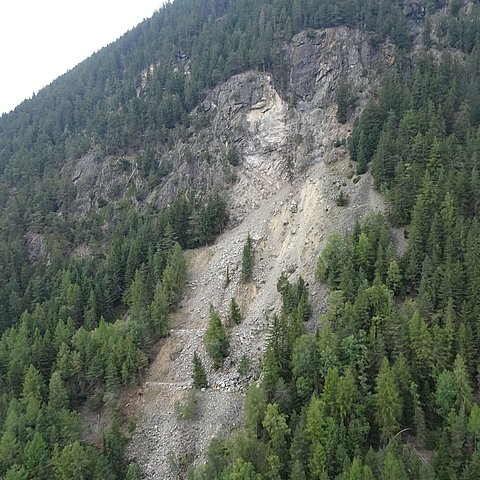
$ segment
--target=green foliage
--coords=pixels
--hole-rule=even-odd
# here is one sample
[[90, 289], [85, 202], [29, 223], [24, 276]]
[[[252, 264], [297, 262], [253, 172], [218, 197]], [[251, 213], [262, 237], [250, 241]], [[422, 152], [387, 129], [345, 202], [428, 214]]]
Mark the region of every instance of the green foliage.
[[[333, 232], [318, 260], [316, 277], [332, 289], [328, 311], [320, 318], [321, 330], [314, 335], [304, 335], [301, 323], [309, 295], [298, 295], [297, 287], [290, 284], [285, 272], [276, 285], [283, 298], [282, 310], [272, 315], [270, 335], [264, 358], [261, 385], [247, 395], [246, 409], [248, 430], [261, 440], [266, 452], [255, 468], [267, 478], [369, 479], [374, 478], [466, 478], [476, 478], [480, 469], [477, 448], [478, 396], [479, 334], [479, 209], [479, 151], [480, 105], [477, 100], [480, 69], [477, 28], [479, 24], [480, 8], [473, 3], [467, 15], [460, 2], [450, 2], [440, 18], [431, 16], [447, 2], [428, 2], [423, 39], [425, 45], [453, 46], [465, 52], [465, 62], [446, 52], [439, 57], [427, 52], [413, 57], [413, 63], [406, 68], [401, 59], [383, 77], [382, 86], [355, 123], [348, 145], [359, 174], [366, 172], [370, 163], [375, 185], [389, 200], [389, 222], [405, 226], [406, 249], [395, 249], [388, 220], [373, 214], [342, 236]], [[364, 26], [372, 32], [387, 29], [391, 38], [405, 49], [409, 42], [402, 14], [389, 8], [399, 2], [379, 2], [374, 8], [384, 26], [373, 20], [372, 10], [358, 4]], [[347, 85], [337, 89], [338, 121], [348, 121]], [[411, 445], [420, 445], [436, 452], [432, 464], [420, 462]], [[272, 440], [271, 424], [280, 425], [278, 443]], [[335, 5], [336, 12], [342, 11], [342, 3]], [[297, 1], [291, 5], [302, 11]]]
[[254, 468], [252, 464], [243, 460], [240, 458], [233, 463], [231, 471], [228, 476], [228, 480], [261, 480], [262, 476], [258, 473], [256, 473]]
[[[375, 184], [387, 196], [391, 223], [406, 226], [408, 240], [405, 254], [398, 258], [390, 240], [388, 223], [372, 216], [347, 235], [332, 237], [318, 262], [317, 277], [335, 291], [317, 336], [304, 336], [303, 322], [311, 317], [309, 299], [304, 280], [291, 284], [285, 275], [279, 281], [283, 310], [273, 317], [260, 388], [249, 395], [248, 431], [218, 447], [213, 478], [465, 478], [479, 478], [480, 463], [476, 447], [479, 349], [480, 234], [478, 217], [480, 192], [479, 4], [429, 0], [422, 37], [425, 47], [435, 44], [436, 52], [404, 57], [411, 45], [410, 23], [402, 2], [356, 0], [260, 0], [177, 0], [162, 7], [155, 15], [0, 119], [0, 476], [4, 478], [138, 478], [136, 468], [124, 465], [121, 436], [109, 431], [101, 451], [81, 443], [79, 416], [73, 411], [84, 402], [118, 404], [117, 390], [135, 380], [146, 366], [152, 342], [169, 333], [168, 313], [179, 303], [187, 269], [180, 249], [212, 243], [227, 223], [226, 198], [213, 192], [187, 192], [162, 211], [138, 203], [149, 191], [133, 192], [122, 200], [121, 190], [92, 200], [92, 210], [77, 216], [77, 187], [66, 177], [65, 161], [116, 155], [127, 170], [135, 157], [144, 185], [158, 185], [174, 166], [164, 153], [178, 140], [185, 140], [191, 125], [206, 125], [209, 120], [201, 102], [210, 88], [247, 68], [271, 72], [280, 95], [288, 96], [288, 71], [283, 48], [294, 34], [306, 29], [309, 41], [318, 34], [312, 29], [340, 26], [363, 30], [375, 46], [386, 39], [396, 44], [395, 65], [388, 69], [376, 94], [355, 123], [348, 145], [359, 174], [371, 169]], [[427, 441], [436, 453], [434, 468], [417, 465], [415, 458], [392, 442], [387, 453], [377, 447], [400, 428], [412, 428], [419, 442]], [[228, 352], [228, 338], [218, 320], [207, 340], [219, 366]], [[337, 85], [338, 121], [348, 121], [354, 107], [352, 90], [344, 80]], [[245, 282], [253, 276], [253, 245], [247, 256]], [[226, 162], [235, 165], [240, 159], [234, 146], [226, 152]], [[194, 168], [196, 152], [184, 151], [185, 161]], [[286, 172], [292, 180], [294, 155], [287, 157]]]
[[186, 281], [187, 267], [185, 257], [183, 256], [181, 246], [176, 242], [168, 256], [166, 266], [162, 276], [162, 288], [165, 293], [166, 299], [170, 309], [174, 307], [179, 300]]
[[235, 299], [236, 298], [231, 298], [230, 305], [229, 304], [230, 314], [230, 319], [233, 324], [238, 325], [242, 322], [242, 317], [240, 309]]
[[24, 460], [23, 464], [28, 475], [29, 478], [43, 479], [47, 479], [49, 475], [49, 457], [50, 457], [47, 445], [42, 436], [39, 432], [35, 432], [32, 439], [26, 445], [24, 451]]
[[337, 206], [343, 207], [347, 206], [349, 202], [348, 196], [342, 189], [339, 194], [335, 199], [335, 202]]
[[246, 241], [243, 248], [242, 255], [242, 265], [241, 274], [243, 282], [248, 282], [252, 280], [253, 269], [254, 257], [253, 242], [249, 232]]
[[206, 371], [202, 363], [200, 358], [196, 352], [194, 352], [193, 361], [192, 359], [193, 368], [192, 373], [193, 387], [197, 389], [208, 388], [208, 383]]
[[375, 399], [376, 409], [376, 417], [381, 434], [381, 438], [384, 443], [399, 431], [400, 424], [399, 423], [402, 412], [402, 407], [400, 394], [395, 376], [393, 371], [390, 367], [387, 359], [384, 357], [376, 382], [376, 395]]
[[112, 424], [107, 427], [102, 433], [102, 450], [110, 469], [113, 473], [115, 478], [125, 478], [127, 471], [127, 462], [125, 456], [125, 448], [128, 441], [127, 439], [114, 420]]
[[249, 375], [251, 368], [251, 362], [248, 356], [244, 354], [242, 356], [238, 365], [238, 372], [241, 377], [246, 377]]
[[265, 392], [262, 387], [253, 382], [250, 386], [247, 393], [245, 404], [246, 428], [256, 436], [257, 436], [261, 430], [262, 423], [266, 410], [266, 397]]
[[[78, 414], [69, 409], [88, 401], [89, 406], [97, 408], [104, 402], [108, 408], [115, 409], [118, 403], [117, 390], [135, 380], [148, 363], [147, 353], [153, 340], [168, 332], [168, 313], [170, 309], [162, 283], [164, 271], [169, 266], [169, 293], [172, 301], [176, 301], [184, 284], [186, 267], [180, 247], [175, 245], [170, 252], [155, 247], [164, 236], [164, 229], [158, 226], [165, 214], [140, 216], [130, 209], [116, 211], [118, 224], [105, 233], [105, 241], [110, 242], [105, 252], [90, 259], [65, 258], [62, 269], [52, 263], [48, 268], [39, 261], [36, 267], [42, 276], [36, 282], [43, 282], [43, 293], [32, 295], [33, 304], [20, 317], [17, 323], [0, 337], [1, 351], [0, 385], [5, 396], [0, 411], [1, 434], [0, 439], [0, 475], [42, 478], [33, 464], [41, 465], [46, 478], [84, 476], [91, 478], [124, 478], [128, 468], [124, 463], [120, 474], [117, 459], [109, 465], [107, 451], [85, 450], [80, 442], [73, 451], [66, 448], [80, 441], [81, 427]], [[86, 458], [84, 466], [80, 460], [76, 474], [63, 460], [76, 455]], [[109, 323], [102, 314], [113, 320], [124, 313], [123, 298], [129, 314], [128, 322]], [[3, 423], [16, 417], [16, 427], [3, 430]], [[116, 456], [125, 447], [119, 445]], [[81, 299], [88, 299], [84, 308]]]
[[186, 396], [183, 401], [176, 400], [174, 404], [175, 411], [179, 418], [186, 420], [191, 420], [195, 419], [198, 413], [198, 392], [195, 388], [189, 390]]
[[163, 285], [159, 282], [155, 288], [154, 294], [150, 308], [150, 317], [153, 330], [157, 336], [163, 337], [167, 335], [170, 327], [168, 298]]
[[215, 368], [219, 368], [223, 363], [229, 352], [229, 338], [218, 313], [212, 304], [210, 307], [210, 318], [209, 323], [203, 338], [204, 342], [205, 350], [212, 360]]
[[240, 159], [240, 157], [237, 149], [235, 145], [233, 145], [229, 147], [226, 158], [228, 162], [229, 163], [233, 166], [238, 166]]
[[355, 104], [355, 98], [352, 91], [352, 86], [343, 80], [338, 83], [336, 94], [336, 100], [337, 108], [336, 117], [338, 122], [342, 124], [346, 123], [349, 118], [351, 111]]

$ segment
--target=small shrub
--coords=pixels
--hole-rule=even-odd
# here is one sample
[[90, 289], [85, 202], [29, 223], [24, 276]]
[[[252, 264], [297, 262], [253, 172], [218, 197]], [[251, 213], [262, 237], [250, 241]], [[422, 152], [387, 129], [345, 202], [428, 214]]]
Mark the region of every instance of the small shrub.
[[304, 139], [302, 135], [298, 133], [294, 136], [293, 140], [296, 146], [298, 146], [303, 143]]
[[249, 358], [244, 354], [241, 358], [238, 367], [238, 372], [241, 377], [247, 377], [250, 372], [251, 366], [251, 362]]
[[198, 391], [195, 389], [191, 389], [183, 402], [177, 400], [174, 404], [174, 409], [178, 417], [185, 420], [190, 420], [194, 419], [197, 415], [198, 411]]
[[349, 199], [348, 201], [348, 196], [342, 191], [340, 191], [339, 195], [336, 197], [335, 202], [337, 206], [344, 207], [348, 205]]
[[237, 166], [240, 162], [240, 156], [237, 149], [235, 145], [231, 145], [228, 151], [226, 158], [229, 164], [233, 166]]

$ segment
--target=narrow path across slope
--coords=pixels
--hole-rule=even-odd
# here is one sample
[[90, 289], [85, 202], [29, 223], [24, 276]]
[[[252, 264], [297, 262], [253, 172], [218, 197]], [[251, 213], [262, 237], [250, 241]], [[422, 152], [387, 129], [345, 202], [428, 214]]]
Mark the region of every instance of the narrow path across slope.
[[[343, 160], [334, 165], [317, 164], [291, 186], [286, 184], [250, 212], [239, 226], [221, 235], [213, 246], [205, 247], [187, 253], [189, 260], [188, 284], [180, 309], [172, 317], [172, 334], [162, 341], [157, 357], [152, 364], [135, 406], [139, 421], [130, 446], [131, 455], [138, 461], [148, 479], [176, 479], [178, 463], [200, 462], [212, 436], [226, 433], [241, 425], [244, 391], [237, 370], [239, 360], [245, 353], [257, 366], [264, 350], [268, 327], [268, 315], [279, 305], [280, 299], [275, 286], [282, 271], [293, 271], [292, 280], [302, 275], [311, 286], [310, 290], [320, 301], [314, 302], [321, 307], [326, 304], [325, 293], [313, 280], [316, 260], [330, 230], [347, 230], [369, 210], [383, 208], [382, 198], [373, 191], [371, 177], [366, 173], [357, 184], [347, 179], [348, 162]], [[214, 371], [203, 349], [202, 337], [208, 322], [210, 304], [214, 304], [224, 319], [232, 296], [239, 301], [244, 317], [242, 324], [231, 329], [231, 354], [221, 369]], [[181, 420], [175, 412], [175, 402], [184, 399], [189, 391], [192, 359], [196, 350], [207, 367], [211, 388], [199, 393], [197, 418], [193, 420]], [[248, 232], [255, 242], [255, 258], [254, 281], [246, 286], [240, 283], [241, 254]], [[346, 208], [336, 207], [335, 200], [340, 182], [347, 184], [341, 188], [350, 196], [350, 206]], [[230, 281], [226, 286], [226, 271], [228, 265]]]

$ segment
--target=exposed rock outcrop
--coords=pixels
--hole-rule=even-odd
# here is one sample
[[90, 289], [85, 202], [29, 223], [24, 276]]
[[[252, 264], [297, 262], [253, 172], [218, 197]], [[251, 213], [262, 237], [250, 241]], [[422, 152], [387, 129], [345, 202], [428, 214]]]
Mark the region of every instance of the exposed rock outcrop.
[[[237, 222], [261, 200], [268, 197], [280, 187], [282, 183], [308, 166], [320, 161], [332, 162], [344, 154], [344, 149], [331, 149], [332, 142], [343, 139], [348, 135], [349, 125], [339, 125], [335, 117], [335, 96], [339, 80], [350, 84], [355, 95], [356, 113], [361, 110], [372, 87], [371, 75], [380, 64], [393, 65], [396, 51], [391, 46], [373, 47], [360, 31], [340, 27], [317, 31], [303, 32], [295, 36], [285, 50], [285, 56], [289, 79], [289, 88], [284, 93], [276, 90], [275, 79], [268, 73], [249, 71], [235, 76], [209, 93], [201, 106], [191, 114], [191, 128], [169, 151], [158, 152], [160, 167], [168, 172], [148, 196], [147, 201], [161, 207], [169, 204], [180, 191], [195, 191], [227, 188], [234, 191], [232, 197], [233, 219]], [[126, 155], [120, 158], [106, 158], [102, 163], [90, 153], [66, 168], [77, 187], [76, 205], [79, 213], [85, 213], [111, 199], [117, 199], [127, 194], [130, 186], [146, 190], [145, 180], [139, 173], [136, 157]], [[240, 166], [231, 166], [226, 159], [228, 150], [234, 144], [241, 158]]]
[[[180, 309], [174, 316], [172, 334], [163, 341], [156, 359], [151, 367], [139, 398], [131, 407], [140, 417], [130, 448], [131, 454], [139, 463], [149, 479], [174, 479], [182, 465], [203, 462], [206, 448], [213, 436], [226, 434], [241, 424], [241, 409], [247, 384], [258, 372], [268, 333], [268, 316], [279, 306], [280, 298], [275, 285], [282, 272], [288, 272], [292, 282], [302, 275], [311, 286], [311, 293], [317, 300], [310, 328], [314, 328], [320, 312], [326, 305], [326, 292], [314, 282], [315, 263], [329, 231], [347, 229], [368, 211], [383, 208], [382, 198], [374, 192], [371, 177], [367, 174], [353, 181], [354, 172], [343, 143], [351, 127], [351, 121], [341, 126], [336, 119], [335, 95], [339, 80], [349, 83], [356, 95], [356, 109], [351, 114], [352, 119], [361, 111], [372, 88], [369, 72], [381, 63], [393, 64], [395, 51], [388, 47], [373, 48], [360, 33], [342, 27], [318, 32], [306, 32], [296, 35], [285, 51], [290, 78], [290, 89], [285, 92], [278, 91], [271, 74], [258, 72], [245, 72], [232, 78], [209, 93], [200, 108], [192, 114], [192, 124], [201, 118], [205, 126], [165, 155], [175, 166], [172, 173], [148, 200], [162, 205], [168, 202], [172, 191], [197, 184], [224, 187], [230, 174], [237, 178], [228, 187], [233, 224], [213, 245], [189, 252], [190, 264], [187, 290]], [[210, 304], [214, 304], [225, 320], [231, 297], [237, 298], [244, 318], [240, 326], [231, 326], [231, 352], [222, 368], [214, 370], [203, 348], [202, 337], [208, 322]], [[191, 384], [191, 360], [196, 350], [207, 367], [210, 387], [199, 394], [199, 413], [197, 419], [181, 420], [175, 412], [175, 400], [185, 399]], [[255, 248], [255, 264], [252, 284], [241, 283], [241, 252], [248, 233], [253, 237]], [[250, 376], [243, 380], [237, 372], [239, 361], [246, 354], [252, 363]], [[237, 167], [225, 162], [226, 153], [233, 144], [242, 159]], [[348, 208], [337, 207], [335, 200], [341, 190], [351, 200]], [[188, 148], [189, 162], [179, 160]], [[229, 283], [224, 275], [228, 266]]]

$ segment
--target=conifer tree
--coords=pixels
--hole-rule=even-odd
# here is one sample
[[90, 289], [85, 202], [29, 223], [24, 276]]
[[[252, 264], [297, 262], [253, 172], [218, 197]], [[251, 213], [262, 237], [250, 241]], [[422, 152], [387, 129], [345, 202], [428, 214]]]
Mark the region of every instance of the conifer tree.
[[206, 371], [197, 352], [194, 352], [193, 361], [192, 359], [193, 366], [192, 377], [193, 383], [193, 387], [197, 389], [207, 388], [208, 384], [207, 376]]
[[102, 435], [103, 452], [111, 471], [115, 473], [115, 478], [124, 478], [126, 470], [125, 447], [127, 443], [127, 439], [117, 424], [116, 420], [113, 420], [112, 424], [103, 430]]
[[149, 313], [148, 308], [148, 293], [145, 284], [145, 282], [140, 270], [136, 270], [133, 281], [125, 293], [125, 301], [129, 307], [129, 313], [132, 321], [144, 324], [148, 322]]
[[210, 307], [210, 321], [204, 335], [204, 342], [205, 350], [212, 360], [216, 368], [219, 368], [229, 353], [229, 339], [218, 313], [212, 304]]
[[299, 460], [296, 460], [293, 464], [291, 473], [290, 478], [292, 480], [306, 480], [306, 476], [304, 468]]
[[376, 418], [380, 429], [382, 442], [386, 443], [394, 434], [398, 432], [400, 424], [399, 423], [402, 412], [402, 406], [399, 392], [395, 377], [387, 359], [385, 357], [382, 362], [381, 368], [376, 381], [376, 392], [375, 399], [376, 413]]
[[239, 325], [241, 323], [242, 319], [240, 309], [235, 299], [235, 298], [232, 297], [230, 303], [230, 319], [235, 325]]
[[152, 302], [150, 306], [150, 316], [152, 327], [157, 336], [163, 337], [167, 335], [170, 327], [168, 299], [162, 284], [158, 283], [156, 286]]
[[267, 402], [265, 392], [262, 386], [260, 386], [253, 382], [248, 389], [245, 402], [245, 412], [246, 426], [249, 431], [257, 437], [261, 433], [262, 422], [265, 415]]
[[49, 477], [49, 471], [48, 467], [49, 459], [49, 452], [46, 444], [41, 434], [37, 431], [33, 434], [33, 438], [26, 444], [24, 451], [24, 465], [28, 473], [28, 478], [34, 478], [40, 480], [47, 480]]
[[480, 436], [480, 406], [475, 402], [471, 410], [468, 422], [468, 429], [474, 436], [474, 445], [476, 451], [477, 449], [477, 441]]
[[410, 393], [412, 397], [413, 405], [413, 422], [415, 433], [421, 445], [424, 444], [426, 437], [426, 432], [425, 415], [422, 406], [419, 394], [417, 385], [413, 382], [411, 382], [410, 387]]
[[253, 242], [249, 232], [243, 249], [242, 258], [242, 267], [241, 274], [243, 282], [248, 282], [252, 280], [253, 268]]
[[64, 383], [62, 379], [59, 371], [55, 371], [50, 378], [49, 389], [48, 407], [51, 409], [52, 413], [61, 411], [63, 409], [67, 409], [69, 405], [68, 395]]
[[162, 276], [162, 286], [167, 298], [167, 302], [171, 310], [178, 301], [185, 284], [187, 276], [187, 264], [180, 245], [176, 242], [167, 258], [167, 264]]
[[400, 291], [402, 279], [400, 270], [398, 264], [395, 260], [392, 260], [389, 265], [387, 273], [387, 277], [386, 282], [387, 286], [392, 290], [394, 294], [398, 294]]

